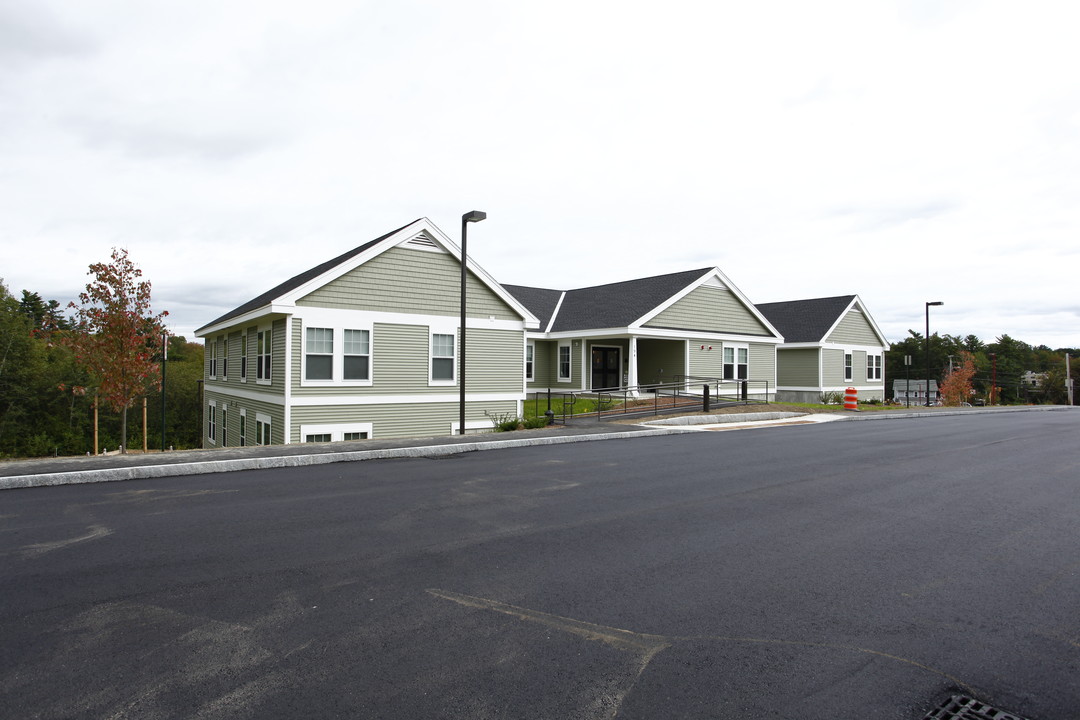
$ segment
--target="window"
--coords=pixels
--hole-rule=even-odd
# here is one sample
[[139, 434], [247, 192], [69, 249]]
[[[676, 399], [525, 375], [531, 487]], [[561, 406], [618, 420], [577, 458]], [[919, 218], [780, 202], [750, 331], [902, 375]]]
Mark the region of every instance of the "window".
[[257, 380], [266, 383], [271, 382], [272, 336], [272, 331], [268, 329], [263, 331], [259, 331], [257, 335]]
[[333, 330], [328, 328], [306, 328], [305, 380], [331, 380], [333, 376]]
[[247, 376], [247, 358], [248, 350], [247, 335], [246, 331], [241, 335], [240, 342], [240, 378], [241, 382], [246, 382]]
[[882, 380], [882, 355], [867, 354], [867, 380]]
[[370, 380], [370, 330], [346, 329], [344, 333], [343, 360], [343, 380]]
[[217, 408], [215, 403], [211, 402], [208, 406], [207, 415], [207, 437], [209, 441], [216, 443], [217, 413]]
[[344, 432], [343, 435], [343, 441], [353, 441], [357, 440], [368, 439], [368, 432]]
[[227, 336], [223, 340], [222, 374], [222, 380], [227, 379], [228, 373], [229, 347], [229, 342]]
[[217, 373], [217, 339], [209, 340], [209, 375], [211, 379], [216, 379]]
[[845, 352], [844, 357], [844, 380], [848, 382], [852, 381], [853, 374], [852, 371], [852, 352]]
[[534, 381], [534, 364], [535, 344], [530, 342], [526, 344], [525, 353], [525, 379], [528, 381]]
[[271, 445], [271, 422], [269, 417], [258, 412], [256, 415], [256, 445]]
[[723, 378], [726, 380], [744, 380], [748, 379], [748, 347], [730, 346], [723, 346]]
[[239, 419], [239, 446], [246, 446], [246, 420], [245, 411], [241, 408]]
[[331, 433], [319, 433], [317, 434], [309, 434], [305, 436], [305, 442], [310, 443], [318, 443], [331, 442]]
[[330, 442], [353, 441], [371, 438], [373, 426], [371, 422], [348, 422], [344, 423], [316, 424], [301, 424], [298, 435], [306, 442]]
[[440, 381], [447, 382], [453, 382], [455, 378], [454, 368], [455, 362], [455, 334], [442, 334], [432, 333], [431, 338], [431, 381], [436, 382]]
[[227, 406], [222, 405], [221, 414], [221, 443], [222, 447], [227, 447], [227, 435], [228, 431], [227, 412]]
[[558, 380], [563, 381], [568, 381], [572, 379], [571, 347], [567, 344], [560, 344], [558, 347]]

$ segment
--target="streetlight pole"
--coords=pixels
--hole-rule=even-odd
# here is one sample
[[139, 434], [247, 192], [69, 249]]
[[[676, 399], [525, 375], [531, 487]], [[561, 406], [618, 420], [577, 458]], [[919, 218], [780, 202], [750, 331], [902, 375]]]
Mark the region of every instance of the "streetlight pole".
[[940, 306], [944, 304], [942, 301], [928, 301], [925, 303], [926, 323], [926, 333], [925, 337], [926, 347], [926, 406], [931, 407], [930, 394], [930, 341], [929, 318], [929, 308], [932, 306]]
[[467, 227], [469, 223], [479, 222], [486, 219], [486, 212], [474, 210], [462, 215], [461, 234], [461, 258], [459, 352], [459, 434], [464, 435], [466, 430], [465, 419], [466, 373], [466, 291], [467, 265]]
[[990, 353], [990, 357], [992, 362], [992, 376], [990, 396], [990, 403], [993, 407], [995, 403], [996, 393], [996, 353]]

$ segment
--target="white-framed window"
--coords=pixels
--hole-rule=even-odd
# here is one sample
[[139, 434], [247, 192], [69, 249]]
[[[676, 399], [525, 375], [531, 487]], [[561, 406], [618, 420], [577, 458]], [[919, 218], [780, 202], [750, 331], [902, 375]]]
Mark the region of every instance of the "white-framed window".
[[749, 373], [749, 362], [748, 360], [749, 350], [748, 346], [730, 345], [723, 345], [723, 379], [728, 380], [744, 380], [748, 379]]
[[845, 351], [844, 356], [844, 378], [845, 382], [851, 382], [853, 378], [853, 353], [849, 351]]
[[560, 343], [558, 347], [558, 357], [557, 361], [558, 367], [558, 374], [557, 379], [560, 381], [568, 381], [572, 380], [572, 353], [570, 343]]
[[867, 380], [882, 380], [882, 356], [879, 354], [871, 354], [867, 353]]
[[334, 442], [351, 441], [372, 438], [373, 424], [369, 422], [350, 422], [348, 423], [316, 424], [302, 424], [300, 428], [300, 436], [303, 442]]
[[430, 385], [455, 385], [456, 377], [455, 367], [456, 361], [456, 333], [434, 332], [430, 333]]
[[532, 381], [535, 379], [534, 370], [535, 344], [532, 342], [527, 342], [525, 350], [525, 379], [528, 381]]
[[345, 328], [343, 334], [343, 372], [342, 376], [345, 381], [371, 381], [371, 344], [370, 339], [371, 331], [367, 329], [353, 329]]
[[221, 361], [221, 380], [227, 380], [228, 372], [229, 350], [229, 340], [227, 335], [220, 339], [222, 340], [223, 351]]
[[209, 348], [209, 375], [210, 379], [216, 379], [217, 375], [217, 338], [208, 340]]
[[228, 433], [227, 405], [223, 404], [221, 410], [221, 447], [228, 447], [227, 437]]
[[246, 446], [246, 413], [245, 409], [240, 409], [239, 414], [239, 446]]
[[334, 332], [332, 328], [308, 327], [305, 332], [305, 364], [304, 379], [309, 380], [333, 380], [334, 348]]
[[257, 363], [257, 382], [264, 384], [269, 384], [272, 380], [272, 330], [269, 328], [257, 332], [257, 355], [256, 359]]
[[256, 413], [256, 445], [271, 445], [271, 418], [267, 415], [260, 413]]
[[217, 409], [216, 402], [215, 400], [208, 401], [207, 414], [207, 439], [212, 443], [216, 444], [217, 428]]
[[247, 378], [248, 348], [248, 336], [246, 330], [242, 332], [240, 339], [240, 382], [246, 382]]
[[325, 313], [303, 319], [306, 325], [312, 323], [304, 330], [304, 353], [302, 359], [301, 384], [307, 386], [370, 386], [372, 382], [372, 326], [351, 321], [349, 325], [340, 324], [343, 316]]

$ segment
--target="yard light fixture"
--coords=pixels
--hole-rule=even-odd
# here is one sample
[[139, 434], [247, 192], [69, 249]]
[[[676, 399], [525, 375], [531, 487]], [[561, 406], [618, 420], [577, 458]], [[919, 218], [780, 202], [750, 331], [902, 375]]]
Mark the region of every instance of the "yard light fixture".
[[925, 337], [926, 347], [926, 406], [931, 407], [930, 392], [930, 341], [929, 318], [929, 308], [932, 306], [941, 306], [945, 303], [941, 301], [928, 301], [925, 303], [926, 323], [926, 333]]
[[459, 341], [459, 434], [464, 435], [466, 430], [465, 419], [466, 374], [465, 366], [466, 356], [466, 289], [467, 267], [467, 224], [486, 220], [486, 212], [474, 210], [462, 215], [461, 236], [460, 316]]

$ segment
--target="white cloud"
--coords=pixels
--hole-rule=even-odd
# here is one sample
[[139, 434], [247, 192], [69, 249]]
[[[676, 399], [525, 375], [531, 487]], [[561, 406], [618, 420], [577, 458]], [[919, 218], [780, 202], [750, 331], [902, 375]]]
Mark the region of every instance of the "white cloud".
[[477, 207], [490, 215], [470, 236], [474, 257], [498, 279], [514, 283], [569, 287], [718, 264], [754, 302], [859, 293], [891, 338], [921, 327], [924, 300], [944, 299], [933, 328], [952, 334], [1009, 335], [1037, 344], [1080, 346], [1074, 296], [1066, 268], [1074, 267], [1080, 156], [1080, 91], [1073, 77], [1080, 53], [1072, 36], [1080, 11], [1068, 3], [834, 1], [823, 3], [504, 3], [194, 2], [177, 4], [53, 0], [0, 11], [0, 38], [8, 70], [0, 70], [0, 226], [6, 283], [66, 301], [84, 286], [86, 266], [124, 245], [142, 266], [176, 327], [186, 333], [280, 280], [423, 215], [455, 234], [460, 213]]

